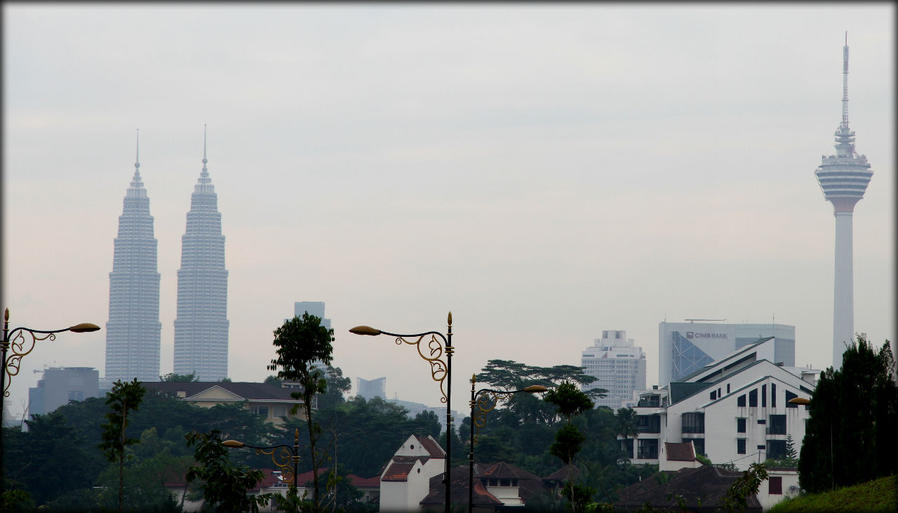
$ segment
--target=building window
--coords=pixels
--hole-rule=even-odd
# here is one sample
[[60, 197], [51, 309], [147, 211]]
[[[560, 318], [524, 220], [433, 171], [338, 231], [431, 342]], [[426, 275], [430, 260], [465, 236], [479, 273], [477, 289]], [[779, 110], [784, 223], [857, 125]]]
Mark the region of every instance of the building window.
[[776, 408], [776, 386], [775, 384], [771, 384], [771, 406], [772, 408]]
[[731, 393], [730, 392], [730, 386], [729, 382], [726, 386], [727, 394]]
[[766, 384], [761, 386], [761, 406], [766, 408], [767, 404], [767, 399], [766, 388], [767, 390]]
[[700, 412], [691, 412], [687, 413], [684, 413], [681, 418], [682, 428], [682, 433], [704, 433], [704, 413]]
[[705, 440], [701, 438], [683, 438], [682, 441], [685, 442], [692, 442], [694, 447], [695, 453], [705, 455], [705, 443], [704, 445]]
[[638, 442], [638, 450], [637, 459], [658, 459], [658, 439], [640, 439]]
[[710, 396], [710, 400], [715, 400], [717, 397], [717, 392], [715, 391], [711, 391]]
[[786, 434], [786, 415], [770, 415], [769, 432], [771, 434]]
[[746, 405], [746, 397], [744, 394], [737, 397], [737, 406], [741, 407], [745, 407]]
[[786, 440], [767, 440], [767, 459], [776, 459], [785, 457], [786, 449]]
[[738, 438], [737, 441], [737, 454], [745, 454], [746, 452], [746, 439], [744, 438]]
[[737, 418], [737, 432], [740, 433], [745, 433], [746, 431], [746, 418]]
[[255, 409], [255, 413], [260, 416], [265, 417], [267, 418], [268, 414], [268, 407], [262, 406], [257, 406]]
[[768, 478], [769, 488], [769, 495], [782, 495], [782, 476], [771, 476]]
[[787, 390], [786, 390], [785, 394], [786, 406], [788, 408], [797, 408], [798, 405], [789, 402], [790, 400], [799, 397], [795, 394]]
[[637, 415], [637, 430], [641, 433], [660, 433], [660, 416], [656, 414], [654, 415]]
[[506, 487], [510, 486], [510, 480], [508, 479], [501, 479], [500, 482], [500, 486], [502, 486]]
[[757, 407], [758, 405], [758, 393], [757, 389], [755, 389], [749, 392], [749, 407]]

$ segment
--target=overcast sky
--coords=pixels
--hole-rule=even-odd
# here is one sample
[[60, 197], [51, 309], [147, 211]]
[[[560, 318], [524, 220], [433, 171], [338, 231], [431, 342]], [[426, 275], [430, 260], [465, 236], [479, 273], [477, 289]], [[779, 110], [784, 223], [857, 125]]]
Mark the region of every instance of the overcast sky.
[[[606, 329], [623, 329], [646, 351], [649, 386], [658, 376], [658, 322], [695, 317], [796, 325], [796, 363], [821, 368], [831, 365], [834, 220], [813, 173], [823, 154], [830, 154], [840, 117], [842, 43], [847, 29], [850, 48], [850, 119], [860, 153], [867, 155], [875, 175], [854, 216], [855, 328], [878, 344], [895, 337], [894, 262], [894, 6], [887, 4], [714, 5], [526, 4], [471, 5], [3, 4], [3, 305], [10, 308], [11, 324], [51, 330], [87, 320], [106, 327], [113, 246], [123, 198], [134, 171], [135, 129], [140, 128], [141, 170], [155, 223], [161, 279], [162, 373], [171, 372], [178, 266], [191, 192], [202, 167], [203, 123], [208, 124], [208, 167], [218, 195], [229, 271], [230, 377], [236, 381], [262, 381], [273, 352], [272, 331], [293, 313], [293, 301], [324, 300], [336, 334], [334, 363], [353, 379], [386, 376], [387, 395], [438, 406], [440, 393], [413, 349], [346, 331], [359, 323], [394, 331], [445, 330], [447, 311], [454, 316], [453, 409], [466, 411], [470, 376], [495, 357], [538, 365], [579, 364], [581, 352]], [[105, 365], [105, 330], [40, 343], [13, 379], [7, 408], [19, 416], [44, 367]]]

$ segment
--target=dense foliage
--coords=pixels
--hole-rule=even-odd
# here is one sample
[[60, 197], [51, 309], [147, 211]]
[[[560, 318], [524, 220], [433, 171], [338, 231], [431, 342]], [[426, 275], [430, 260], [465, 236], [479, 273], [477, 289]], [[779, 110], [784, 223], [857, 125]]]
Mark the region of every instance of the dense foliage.
[[849, 346], [844, 354], [841, 369], [835, 370], [831, 367], [823, 372], [808, 406], [810, 416], [800, 455], [799, 467], [801, 488], [810, 492], [819, 492], [855, 484], [898, 473], [898, 439], [894, 436], [898, 431], [898, 387], [895, 380], [895, 361], [887, 341], [878, 352], [863, 337], [858, 337], [857, 343]]

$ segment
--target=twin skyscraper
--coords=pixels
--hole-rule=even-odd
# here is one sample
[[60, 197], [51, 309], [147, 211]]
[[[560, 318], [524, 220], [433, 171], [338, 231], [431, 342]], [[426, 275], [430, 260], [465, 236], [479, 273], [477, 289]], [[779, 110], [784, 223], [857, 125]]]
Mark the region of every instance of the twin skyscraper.
[[[207, 168], [206, 139], [204, 130], [202, 169], [193, 191], [182, 242], [181, 264], [178, 271], [177, 314], [174, 324], [174, 374], [192, 374], [200, 381], [218, 381], [227, 377], [229, 322], [227, 318], [227, 271], [225, 267], [225, 240], [221, 230], [221, 215], [217, 207], [217, 197]], [[117, 237], [114, 242], [113, 270], [110, 274], [109, 319], [106, 328], [106, 357], [105, 376], [106, 384], [118, 379], [126, 380], [155, 381], [160, 380], [160, 358], [161, 324], [159, 320], [160, 275], [157, 268], [157, 242], [149, 209], [149, 197], [140, 177], [139, 138], [134, 175], [125, 196]]]

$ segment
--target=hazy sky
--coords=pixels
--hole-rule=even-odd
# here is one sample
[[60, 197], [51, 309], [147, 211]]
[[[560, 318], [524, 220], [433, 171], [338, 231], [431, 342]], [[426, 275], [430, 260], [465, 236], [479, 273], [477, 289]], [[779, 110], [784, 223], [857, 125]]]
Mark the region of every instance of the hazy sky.
[[[385, 377], [388, 396], [438, 405], [439, 391], [413, 349], [346, 331], [361, 323], [392, 331], [444, 330], [448, 310], [454, 315], [453, 409], [466, 411], [469, 376], [495, 357], [536, 365], [579, 364], [581, 352], [605, 329], [623, 329], [646, 351], [649, 385], [658, 375], [658, 322], [697, 317], [796, 325], [796, 364], [831, 365], [834, 220], [813, 173], [823, 154], [831, 154], [840, 117], [842, 43], [847, 29], [851, 52], [849, 88], [851, 125], [875, 175], [854, 216], [855, 326], [878, 344], [895, 337], [894, 264], [894, 6], [887, 4], [714, 5], [526, 4], [473, 5], [3, 4], [3, 304], [11, 310], [11, 325], [53, 329], [88, 320], [105, 327], [117, 219], [135, 167], [135, 129], [141, 129], [141, 170], [155, 223], [161, 279], [162, 373], [171, 372], [178, 267], [191, 191], [201, 170], [203, 123], [208, 123], [208, 167], [218, 195], [229, 271], [230, 377], [236, 381], [266, 378], [273, 330], [292, 314], [294, 300], [324, 300], [336, 334], [334, 363], [353, 379]], [[104, 373], [105, 331], [43, 342], [24, 360], [6, 405], [18, 416], [45, 366], [92, 366]]]

